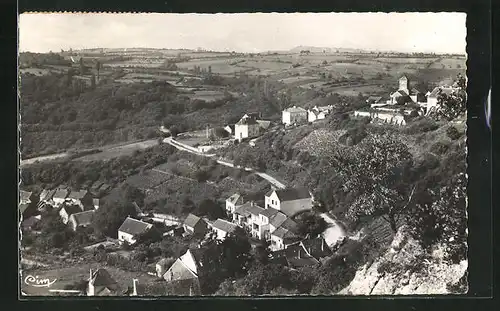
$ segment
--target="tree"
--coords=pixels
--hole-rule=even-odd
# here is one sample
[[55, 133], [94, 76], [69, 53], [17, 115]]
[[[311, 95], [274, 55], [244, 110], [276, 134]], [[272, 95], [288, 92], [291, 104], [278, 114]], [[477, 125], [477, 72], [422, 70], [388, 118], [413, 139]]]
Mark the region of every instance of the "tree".
[[300, 233], [304, 235], [316, 236], [321, 233], [327, 228], [327, 224], [325, 220], [321, 217], [317, 215], [312, 213], [307, 212], [298, 216], [296, 220], [298, 224]]
[[195, 209], [194, 213], [199, 216], [206, 216], [211, 220], [216, 220], [216, 219], [224, 217], [224, 212], [220, 206], [220, 205], [210, 199], [203, 199], [205, 200], [201, 201], [197, 208]]
[[84, 75], [86, 72], [86, 68], [85, 66], [83, 57], [81, 57], [79, 61], [80, 75]]
[[96, 212], [94, 224], [93, 224], [96, 231], [106, 236], [113, 237], [117, 237], [117, 232], [119, 228], [124, 221], [128, 216], [134, 217], [136, 216], [136, 212], [135, 208], [132, 203], [122, 201], [109, 202], [105, 202]]
[[358, 197], [346, 212], [346, 218], [355, 221], [364, 216], [380, 216], [389, 223], [393, 231], [397, 232], [397, 223], [400, 214], [405, 213], [412, 200], [414, 188], [408, 185], [409, 171], [413, 162], [412, 156], [407, 146], [399, 141], [397, 137], [376, 135], [371, 135], [365, 139], [352, 150], [338, 149], [333, 157], [334, 166], [338, 169], [344, 181], [344, 191], [356, 193]]
[[93, 89], [96, 87], [96, 78], [94, 74], [92, 74], [90, 80], [92, 90]]
[[460, 116], [465, 114], [466, 110], [466, 96], [465, 91], [461, 90], [449, 94], [449, 95], [443, 92], [438, 95], [438, 103], [436, 111], [436, 115], [438, 119], [444, 119], [450, 121]]
[[240, 277], [245, 275], [246, 273], [252, 258], [250, 254], [251, 246], [248, 237], [243, 229], [238, 227], [234, 232], [228, 235], [220, 245], [221, 253], [221, 259], [223, 267], [226, 269], [226, 275], [229, 277]]
[[162, 240], [162, 234], [158, 228], [154, 226], [151, 229], [138, 236], [137, 239], [138, 243], [142, 244], [143, 245], [148, 245], [148, 246], [154, 243], [158, 242]]

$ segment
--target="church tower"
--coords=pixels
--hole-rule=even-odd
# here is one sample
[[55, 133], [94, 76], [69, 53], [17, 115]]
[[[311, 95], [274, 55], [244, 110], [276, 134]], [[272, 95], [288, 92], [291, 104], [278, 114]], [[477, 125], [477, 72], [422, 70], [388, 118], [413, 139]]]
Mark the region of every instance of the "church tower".
[[403, 90], [407, 92], [405, 93], [409, 93], [409, 82], [407, 77], [406, 76], [402, 76], [399, 80], [399, 90]]

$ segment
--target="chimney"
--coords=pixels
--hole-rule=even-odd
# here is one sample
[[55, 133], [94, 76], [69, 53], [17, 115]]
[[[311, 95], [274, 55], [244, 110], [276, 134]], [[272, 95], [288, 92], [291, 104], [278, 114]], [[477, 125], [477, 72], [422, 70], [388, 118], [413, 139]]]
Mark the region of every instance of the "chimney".
[[136, 296], [137, 296], [137, 287], [138, 279], [135, 279], [134, 277], [133, 282], [133, 295]]

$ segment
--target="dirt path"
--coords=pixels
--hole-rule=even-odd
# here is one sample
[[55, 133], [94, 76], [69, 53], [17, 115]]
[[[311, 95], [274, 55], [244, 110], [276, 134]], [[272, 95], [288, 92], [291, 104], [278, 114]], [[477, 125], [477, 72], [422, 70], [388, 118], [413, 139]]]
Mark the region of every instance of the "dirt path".
[[345, 236], [346, 236], [346, 233], [341, 225], [334, 219], [329, 215], [326, 213], [324, 213], [320, 215], [325, 221], [328, 225], [328, 227], [322, 234], [324, 239], [328, 246], [330, 246], [330, 247], [340, 240]]

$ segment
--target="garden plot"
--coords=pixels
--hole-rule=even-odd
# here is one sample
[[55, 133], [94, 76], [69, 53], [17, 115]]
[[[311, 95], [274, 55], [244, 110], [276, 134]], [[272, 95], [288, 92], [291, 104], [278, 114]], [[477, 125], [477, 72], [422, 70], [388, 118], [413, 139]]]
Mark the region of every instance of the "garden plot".
[[141, 190], [145, 190], [152, 189], [161, 184], [169, 179], [169, 176], [163, 173], [153, 170], [148, 170], [130, 177], [126, 179], [126, 183], [137, 188]]

